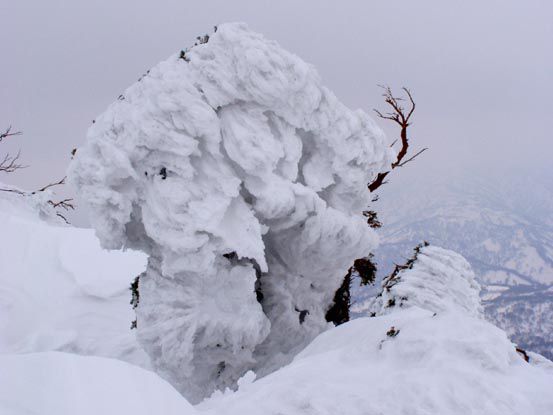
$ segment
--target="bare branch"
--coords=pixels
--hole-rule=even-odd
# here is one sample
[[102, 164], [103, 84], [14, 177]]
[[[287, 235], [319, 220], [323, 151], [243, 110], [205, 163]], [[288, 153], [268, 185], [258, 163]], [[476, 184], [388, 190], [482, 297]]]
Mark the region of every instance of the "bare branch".
[[62, 179], [57, 182], [48, 184], [42, 188], [35, 191], [30, 194], [34, 194], [39, 192], [42, 192], [48, 189], [49, 188], [60, 185], [64, 185], [65, 183], [66, 176], [65, 175]]
[[57, 216], [64, 220], [66, 224], [68, 224], [69, 226], [70, 223], [66, 217], [62, 214], [58, 212], [56, 212], [56, 216]]
[[[0, 172], [11, 173], [19, 169], [28, 167], [18, 163], [20, 155], [20, 150], [15, 156], [7, 154], [0, 160]], [[57, 201], [49, 200], [46, 202], [56, 211], [56, 215], [62, 219], [68, 224], [70, 223], [65, 216], [59, 212], [59, 208], [67, 211], [76, 209], [72, 199], [68, 198]], [[16, 189], [10, 189], [0, 188], [0, 191], [6, 192], [10, 192], [25, 196], [32, 195], [41, 192], [43, 192], [53, 187], [65, 184], [65, 175], [62, 179], [56, 182], [50, 183], [39, 189], [30, 193], [21, 191]], [[20, 131], [12, 132], [10, 125], [3, 133], [0, 133], [0, 141], [1, 143], [5, 138], [22, 134]], [[72, 157], [76, 154], [76, 149], [73, 149], [71, 153]]]
[[0, 142], [5, 138], [12, 136], [22, 135], [21, 134], [23, 133], [19, 131], [11, 133], [11, 128], [13, 127], [9, 126], [4, 133], [0, 133]]
[[384, 90], [383, 96], [386, 102], [394, 111], [384, 114], [375, 108], [374, 112], [381, 118], [393, 121], [401, 127], [400, 138], [393, 141], [390, 147], [393, 147], [400, 139], [401, 146], [397, 154], [396, 159], [391, 165], [389, 171], [380, 173], [368, 186], [369, 190], [373, 192], [381, 186], [386, 183], [384, 179], [391, 171], [397, 167], [401, 167], [408, 163], [428, 149], [426, 148], [422, 149], [413, 156], [404, 161], [409, 149], [408, 128], [410, 124], [410, 120], [415, 110], [416, 106], [410, 90], [405, 87], [401, 88], [407, 96], [410, 103], [409, 111], [406, 113], [404, 108], [400, 103], [407, 100], [403, 98], [394, 96], [389, 86], [378, 85]]
[[388, 113], [385, 115], [384, 115], [379, 111], [375, 109], [374, 108], [375, 113], [381, 118], [391, 120], [396, 122], [401, 125], [401, 123], [398, 116], [390, 113]]
[[411, 103], [411, 108], [406, 118], [407, 123], [408, 122], [416, 107], [416, 105], [412, 97], [410, 90], [405, 87], [402, 88], [402, 89], [407, 95], [408, 96]]
[[[27, 167], [17, 162], [20, 157], [20, 152], [19, 150], [15, 156], [14, 156], [9, 153], [6, 154], [0, 162], [0, 172], [8, 173], [12, 173], [18, 170]], [[10, 126], [2, 133], [0, 133], [0, 143], [6, 138], [13, 136], [21, 135], [22, 133], [20, 131], [12, 132], [12, 127]]]
[[25, 193], [19, 190], [15, 189], [8, 189], [0, 188], [0, 191], [6, 192], [10, 192], [15, 193], [22, 195], [25, 195]]
[[18, 162], [20, 155], [20, 151], [18, 151], [18, 153], [14, 156], [10, 155], [9, 153], [4, 156], [4, 157], [0, 163], [0, 172], [8, 173], [12, 173], [16, 171], [17, 170], [27, 167], [23, 165], [18, 163]]
[[414, 155], [408, 159], [404, 161], [400, 164], [397, 165], [397, 167], [402, 167], [406, 164], [414, 159], [425, 151], [429, 149], [428, 148], [424, 148], [418, 152]]
[[71, 209], [72, 210], [76, 209], [72, 202], [74, 200], [71, 198], [67, 198], [69, 199], [65, 199], [55, 202], [51, 200], [48, 200], [48, 202], [52, 207], [57, 208], [62, 208], [67, 211]]

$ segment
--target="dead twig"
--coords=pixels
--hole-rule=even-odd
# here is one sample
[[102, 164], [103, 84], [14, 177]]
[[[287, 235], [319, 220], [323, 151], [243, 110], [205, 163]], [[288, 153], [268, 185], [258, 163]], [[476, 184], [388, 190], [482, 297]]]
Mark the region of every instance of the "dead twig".
[[32, 192], [31, 194], [36, 194], [34, 193], [42, 192], [52, 187], [60, 185], [64, 185], [65, 183], [66, 176], [65, 175], [62, 179], [57, 182], [51, 183], [37, 190]]
[[0, 133], [0, 143], [4, 139], [11, 136], [17, 136], [22, 134], [22, 132], [20, 131], [15, 132], [11, 132], [12, 127], [10, 126], [9, 126], [4, 133]]

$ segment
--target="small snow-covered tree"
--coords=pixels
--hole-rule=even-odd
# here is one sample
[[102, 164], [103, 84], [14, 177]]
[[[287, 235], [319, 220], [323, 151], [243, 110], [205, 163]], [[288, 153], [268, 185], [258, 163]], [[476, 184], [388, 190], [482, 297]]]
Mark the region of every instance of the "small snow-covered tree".
[[342, 282], [344, 273], [354, 260], [376, 246], [377, 240], [361, 213], [370, 200], [365, 186], [392, 163], [393, 152], [386, 143], [382, 132], [365, 112], [349, 110], [324, 86], [312, 66], [241, 24], [226, 24], [188, 50], [181, 51], [147, 72], [136, 84], [127, 89], [89, 129], [87, 144], [78, 151], [68, 174], [92, 212], [91, 220], [105, 248], [138, 248], [150, 255], [147, 270], [139, 279], [140, 298], [137, 307], [137, 337], [151, 358], [155, 369], [176, 386], [189, 400], [196, 402], [218, 389], [235, 386], [237, 380], [249, 369], [261, 376], [290, 361], [305, 345], [329, 326], [325, 317]]

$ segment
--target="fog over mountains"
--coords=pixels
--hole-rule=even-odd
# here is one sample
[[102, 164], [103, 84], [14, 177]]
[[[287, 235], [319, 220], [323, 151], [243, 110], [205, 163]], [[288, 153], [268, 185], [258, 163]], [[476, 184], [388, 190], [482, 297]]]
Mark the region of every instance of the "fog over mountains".
[[[517, 344], [552, 358], [553, 351], [553, 186], [551, 169], [544, 168], [531, 171], [515, 169], [477, 174], [452, 175], [448, 177], [426, 178], [404, 172], [398, 183], [391, 182], [374, 206], [383, 224], [381, 231], [381, 244], [375, 254], [381, 277], [389, 273], [394, 263], [403, 263], [411, 254], [413, 247], [424, 240], [459, 252], [470, 262], [482, 286], [482, 295], [487, 317], [506, 331]], [[356, 311], [363, 311], [363, 298], [371, 293], [371, 289], [356, 289]]]

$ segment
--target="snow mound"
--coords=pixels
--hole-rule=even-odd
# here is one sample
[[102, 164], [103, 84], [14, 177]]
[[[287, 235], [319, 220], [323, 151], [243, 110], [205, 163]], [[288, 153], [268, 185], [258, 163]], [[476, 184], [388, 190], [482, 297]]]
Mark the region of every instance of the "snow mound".
[[118, 415], [122, 414], [145, 415], [159, 414], [170, 415], [192, 415], [198, 412], [169, 384], [151, 372], [117, 360], [97, 357], [86, 357], [58, 352], [46, 352], [21, 355], [0, 355], [0, 413], [7, 415], [37, 414], [44, 415], [99, 415]]
[[143, 250], [149, 255], [148, 269], [139, 281], [138, 336], [157, 370], [193, 402], [220, 388], [236, 385], [238, 378], [251, 368], [263, 375], [288, 361], [328, 326], [324, 316], [351, 262], [376, 247], [377, 237], [367, 226], [361, 214], [369, 202], [368, 181], [390, 164], [391, 152], [381, 131], [364, 111], [350, 111], [324, 86], [315, 70], [296, 56], [241, 24], [224, 24], [209, 37], [154, 67], [96, 119], [88, 132], [87, 144], [79, 149], [68, 174], [92, 212], [92, 222], [104, 247], [115, 249], [126, 247]]
[[[320, 335], [287, 366], [257, 381], [246, 383], [235, 393], [218, 393], [197, 407], [207, 415], [222, 413], [227, 415], [256, 413], [282, 415], [336, 414], [361, 415], [425, 415], [429, 414], [452, 415], [476, 414], [487, 415], [540, 415], [553, 412], [553, 364], [542, 357], [531, 352], [529, 364], [518, 354], [504, 332], [481, 318], [478, 306], [474, 307], [472, 299], [477, 287], [472, 282], [472, 273], [460, 256], [438, 248], [428, 247], [421, 249], [412, 268], [401, 273], [401, 280], [390, 291], [409, 298], [403, 305], [389, 307], [379, 316], [354, 320], [327, 331]], [[438, 281], [454, 284], [451, 289], [435, 288]], [[425, 284], [429, 279], [435, 284]]]
[[381, 315], [389, 312], [396, 307], [415, 306], [437, 313], [456, 310], [477, 317], [482, 317], [482, 308], [479, 295], [480, 287], [468, 262], [460, 255], [452, 251], [437, 247], [421, 245], [415, 249], [415, 256], [404, 265], [397, 266], [393, 273], [382, 281], [382, 292], [376, 298], [370, 308], [372, 315]]
[[0, 218], [2, 237], [2, 248], [0, 252], [0, 353], [23, 353], [56, 350], [118, 358], [146, 366], [150, 365], [147, 356], [140, 348], [130, 327], [134, 316], [129, 304], [130, 298], [129, 286], [134, 277], [144, 270], [146, 261], [143, 254], [136, 252], [110, 252], [102, 249], [92, 230], [53, 225], [41, 220], [41, 213], [45, 208], [40, 202], [27, 196], [0, 192]]
[[[230, 394], [218, 395], [200, 404], [199, 409], [207, 415], [215, 414], [238, 415], [254, 413], [288, 415], [328, 414], [369, 415], [431, 414], [450, 415], [480, 414], [485, 415], [541, 415], [553, 412], [553, 397], [550, 392], [553, 381], [553, 371], [528, 364], [516, 352], [504, 332], [482, 319], [455, 312], [448, 312], [434, 316], [431, 312], [415, 306], [382, 316], [354, 320], [321, 334], [289, 365]], [[394, 336], [387, 334], [393, 328], [398, 333]]]

